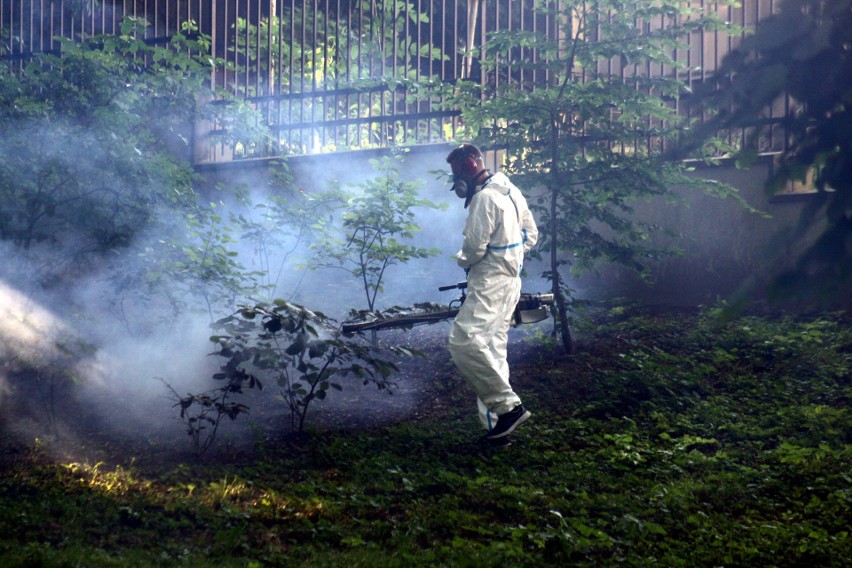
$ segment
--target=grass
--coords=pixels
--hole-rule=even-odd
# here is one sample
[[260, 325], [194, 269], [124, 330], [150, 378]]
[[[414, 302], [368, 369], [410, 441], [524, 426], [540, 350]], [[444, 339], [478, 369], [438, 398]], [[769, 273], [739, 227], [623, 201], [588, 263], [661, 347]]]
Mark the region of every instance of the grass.
[[540, 349], [513, 367], [515, 385], [535, 414], [504, 450], [482, 448], [472, 439], [479, 433], [468, 393], [448, 392], [455, 403], [425, 419], [377, 429], [316, 434], [306, 439], [264, 444], [251, 461], [218, 460], [156, 468], [53, 462], [34, 448], [8, 465], [0, 483], [0, 553], [4, 566], [482, 566], [514, 564], [577, 566], [847, 566], [852, 553], [849, 525], [852, 497], [851, 395], [852, 332], [845, 314], [825, 314], [800, 319], [750, 316], [720, 324], [711, 311], [661, 316], [618, 310], [597, 315], [579, 352], [568, 358]]

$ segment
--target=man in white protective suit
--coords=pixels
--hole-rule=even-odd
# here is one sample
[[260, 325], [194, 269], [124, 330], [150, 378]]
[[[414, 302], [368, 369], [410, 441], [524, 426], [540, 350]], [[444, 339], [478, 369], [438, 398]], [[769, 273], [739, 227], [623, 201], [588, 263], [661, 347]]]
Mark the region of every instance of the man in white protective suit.
[[521, 291], [520, 275], [524, 256], [537, 242], [538, 231], [526, 200], [517, 187], [502, 173], [491, 173], [485, 168], [481, 151], [475, 145], [463, 144], [446, 156], [454, 177], [453, 189], [469, 208], [461, 250], [456, 254], [457, 264], [467, 271], [467, 296], [453, 324], [449, 339], [449, 352], [459, 371], [476, 393], [480, 418], [487, 430], [484, 440], [490, 443], [508, 443], [508, 435], [531, 416], [510, 384], [507, 357], [508, 332]]

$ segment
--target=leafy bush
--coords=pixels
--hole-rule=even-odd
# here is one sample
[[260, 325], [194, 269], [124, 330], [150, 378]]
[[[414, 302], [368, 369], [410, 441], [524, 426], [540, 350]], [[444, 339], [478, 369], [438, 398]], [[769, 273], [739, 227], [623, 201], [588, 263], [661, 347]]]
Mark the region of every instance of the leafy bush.
[[[346, 338], [339, 334], [332, 320], [323, 314], [279, 299], [270, 305], [262, 304], [243, 308], [234, 314], [215, 322], [214, 328], [223, 330], [227, 334], [213, 336], [211, 340], [219, 346], [217, 355], [227, 359], [213, 379], [227, 381], [231, 384], [258, 384], [256, 375], [275, 380], [291, 412], [291, 430], [303, 433], [308, 410], [313, 400], [324, 400], [330, 391], [344, 389], [339, 380], [350, 375], [362, 380], [364, 384], [374, 383], [379, 389], [389, 389], [395, 385], [388, 378], [398, 367], [391, 361], [384, 359], [376, 348], [361, 341], [360, 337]], [[400, 347], [390, 347], [387, 352], [410, 355], [413, 351]]]

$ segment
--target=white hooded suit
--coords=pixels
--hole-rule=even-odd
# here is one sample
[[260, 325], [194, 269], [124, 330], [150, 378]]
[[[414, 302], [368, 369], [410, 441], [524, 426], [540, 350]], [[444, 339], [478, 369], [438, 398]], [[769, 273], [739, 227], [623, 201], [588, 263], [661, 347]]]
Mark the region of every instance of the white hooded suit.
[[496, 173], [481, 186], [470, 201], [470, 208], [463, 234], [464, 238], [461, 250], [456, 255], [458, 265], [468, 270], [468, 294], [453, 324], [449, 340], [449, 350], [455, 365], [477, 394], [481, 420], [489, 431], [493, 427], [498, 416], [510, 411], [521, 402], [510, 386], [507, 353], [508, 332], [521, 289], [520, 274], [524, 256], [537, 242], [538, 231], [526, 201], [518, 188], [503, 173]]

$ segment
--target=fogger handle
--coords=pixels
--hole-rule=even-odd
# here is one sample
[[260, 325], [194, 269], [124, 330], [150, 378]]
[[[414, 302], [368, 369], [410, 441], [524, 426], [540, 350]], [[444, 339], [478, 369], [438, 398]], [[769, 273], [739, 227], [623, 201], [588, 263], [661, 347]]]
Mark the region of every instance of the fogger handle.
[[442, 286], [437, 289], [440, 291], [446, 291], [454, 289], [466, 289], [467, 287], [467, 283], [468, 282], [464, 281], [452, 285]]

